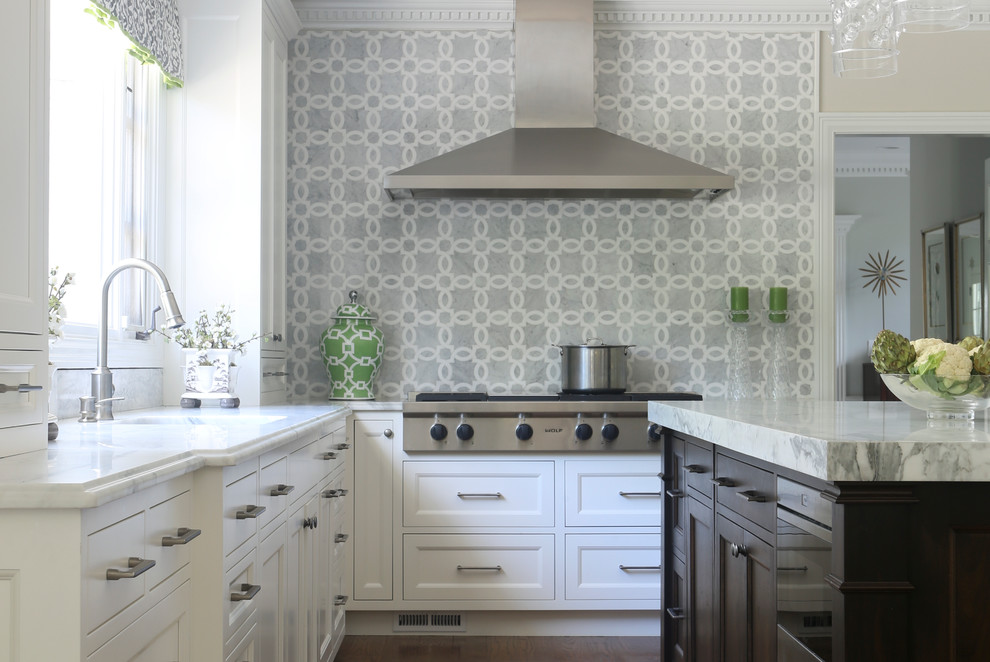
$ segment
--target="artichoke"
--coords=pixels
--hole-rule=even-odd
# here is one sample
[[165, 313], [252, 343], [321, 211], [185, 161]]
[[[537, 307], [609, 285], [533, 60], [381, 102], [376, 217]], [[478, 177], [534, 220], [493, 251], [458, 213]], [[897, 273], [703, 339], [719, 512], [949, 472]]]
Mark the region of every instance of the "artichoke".
[[[871, 359], [874, 366], [879, 373], [887, 374], [892, 373], [908, 373], [908, 366], [916, 360], [916, 352], [910, 341], [905, 337], [893, 331], [885, 329], [878, 334], [873, 344], [871, 352]], [[988, 349], [988, 358], [990, 358], [990, 349]]]
[[990, 341], [984, 343], [970, 354], [972, 361], [974, 374], [990, 375]]
[[957, 343], [961, 346], [968, 352], [973, 350], [978, 347], [984, 344], [984, 340], [982, 338], [975, 336], [967, 336]]

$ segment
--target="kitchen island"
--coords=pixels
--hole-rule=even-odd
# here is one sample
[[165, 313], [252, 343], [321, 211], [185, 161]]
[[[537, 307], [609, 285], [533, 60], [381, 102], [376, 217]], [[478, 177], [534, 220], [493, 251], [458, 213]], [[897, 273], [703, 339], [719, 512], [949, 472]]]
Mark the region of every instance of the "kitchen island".
[[164, 407], [117, 414], [117, 420], [94, 423], [66, 422], [49, 448], [0, 459], [0, 526], [5, 534], [0, 550], [0, 646], [3, 660], [82, 660], [104, 662], [138, 659], [233, 662], [248, 659], [288, 659], [312, 662], [331, 660], [344, 635], [344, 607], [349, 593], [351, 455], [346, 437], [347, 407], [330, 404], [193, 410]]
[[650, 420], [667, 428], [664, 452], [664, 643], [668, 659], [721, 660], [820, 660], [841, 662], [889, 660], [990, 660], [990, 639], [982, 606], [990, 589], [990, 566], [986, 552], [990, 532], [990, 426], [980, 415], [972, 426], [932, 426], [923, 413], [896, 402], [826, 402], [784, 401], [650, 403]]

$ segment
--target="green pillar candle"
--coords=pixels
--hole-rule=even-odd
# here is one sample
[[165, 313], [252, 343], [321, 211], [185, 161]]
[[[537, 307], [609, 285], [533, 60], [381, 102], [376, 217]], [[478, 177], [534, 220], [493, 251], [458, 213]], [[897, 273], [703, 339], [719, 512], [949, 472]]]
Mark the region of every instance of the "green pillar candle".
[[769, 291], [769, 306], [770, 312], [769, 317], [770, 321], [780, 323], [786, 321], [787, 301], [787, 287], [771, 287]]
[[730, 318], [734, 322], [744, 322], [748, 321], [749, 317], [748, 313], [744, 313], [740, 311], [748, 311], [749, 307], [749, 292], [748, 287], [740, 287], [730, 287], [730, 309], [733, 313]]

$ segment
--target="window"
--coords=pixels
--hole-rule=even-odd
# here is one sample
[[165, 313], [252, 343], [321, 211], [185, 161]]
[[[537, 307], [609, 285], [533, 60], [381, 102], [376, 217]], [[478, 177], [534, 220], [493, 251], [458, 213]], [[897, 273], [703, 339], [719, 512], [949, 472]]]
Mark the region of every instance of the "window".
[[[86, 12], [89, 0], [60, 0], [52, 3], [51, 22], [49, 177], [49, 263], [61, 273], [74, 272], [75, 278], [66, 295], [65, 338], [52, 347], [53, 362], [62, 366], [92, 366], [95, 361], [95, 336], [100, 313], [103, 278], [117, 261], [126, 257], [141, 257], [160, 264], [158, 233], [161, 204], [159, 193], [159, 148], [163, 143], [164, 107], [162, 75], [156, 67], [143, 65], [127, 52], [131, 44], [117, 31], [111, 31]], [[135, 333], [152, 326], [151, 311], [157, 304], [157, 293], [144, 272], [129, 269], [113, 279], [108, 324], [115, 347], [108, 353], [114, 364], [154, 364], [159, 352], [148, 347], [156, 344], [135, 340]]]

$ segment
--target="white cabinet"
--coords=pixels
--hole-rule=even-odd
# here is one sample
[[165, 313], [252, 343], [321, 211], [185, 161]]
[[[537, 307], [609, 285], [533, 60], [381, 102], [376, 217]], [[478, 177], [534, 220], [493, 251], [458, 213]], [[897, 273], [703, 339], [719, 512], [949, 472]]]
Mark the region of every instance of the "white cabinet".
[[[5, 534], [0, 550], [0, 613], [10, 616], [1, 630], [13, 656], [4, 660], [91, 660], [99, 662], [130, 660], [191, 660], [190, 622], [192, 617], [191, 550], [202, 542], [196, 532], [200, 519], [193, 509], [191, 477], [187, 475], [162, 483], [98, 507], [84, 510], [70, 509], [0, 510], [0, 525]], [[54, 637], [52, 624], [59, 624]]]
[[353, 416], [351, 420], [351, 435], [354, 453], [353, 479], [355, 488], [353, 503], [354, 525], [353, 597], [358, 605], [366, 601], [390, 601], [393, 597], [393, 473], [401, 447], [401, 413], [373, 411]]
[[[0, 85], [4, 90], [4, 100], [0, 107], [0, 222], [3, 240], [0, 244], [0, 384], [5, 387], [0, 396], [0, 457], [45, 448], [47, 443], [47, 206], [47, 142], [48, 120], [47, 53], [47, 2], [43, 0], [14, 0], [4, 5], [5, 24], [19, 28], [5, 30], [0, 45], [0, 57], [5, 64], [0, 71]], [[22, 384], [38, 390], [19, 389]]]
[[[328, 420], [321, 431], [231, 467], [207, 467], [196, 472], [197, 512], [223, 534], [208, 540], [195, 559], [196, 611], [193, 626], [193, 659], [202, 662], [229, 658], [240, 650], [247, 658], [270, 662], [329, 662], [339, 647], [344, 631], [344, 614], [334, 612], [334, 601], [344, 594], [339, 585], [350, 582], [349, 566], [338, 567], [338, 558], [346, 559], [350, 536], [349, 503], [351, 461], [343, 416]], [[337, 534], [343, 534], [342, 542], [336, 542]]]
[[[352, 413], [350, 426], [354, 447], [354, 504], [353, 611], [390, 612], [449, 610], [508, 612], [516, 610], [543, 611], [565, 621], [567, 612], [621, 610], [631, 628], [650, 633], [660, 604], [661, 491], [659, 454], [405, 452], [401, 441], [402, 412], [371, 409]], [[385, 622], [370, 616], [361, 624]], [[575, 614], [575, 623], [588, 616]]]
[[[169, 180], [167, 194], [181, 201], [166, 211], [169, 239], [176, 262], [166, 265], [174, 287], [180, 287], [183, 306], [190, 311], [215, 308], [218, 301], [227, 303], [236, 311], [234, 322], [241, 339], [257, 333], [266, 334], [268, 341], [249, 343], [246, 354], [238, 358], [239, 370], [236, 391], [243, 405], [283, 403], [288, 397], [285, 303], [285, 253], [288, 42], [302, 27], [290, 0], [177, 0], [183, 23], [186, 76], [183, 89], [170, 101], [169, 116], [169, 151], [176, 155], [177, 171]], [[166, 392], [179, 392], [179, 369], [167, 367]], [[217, 247], [223, 247], [221, 260], [217, 258]]]

